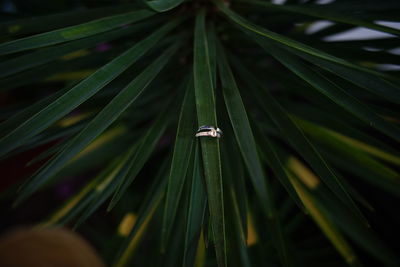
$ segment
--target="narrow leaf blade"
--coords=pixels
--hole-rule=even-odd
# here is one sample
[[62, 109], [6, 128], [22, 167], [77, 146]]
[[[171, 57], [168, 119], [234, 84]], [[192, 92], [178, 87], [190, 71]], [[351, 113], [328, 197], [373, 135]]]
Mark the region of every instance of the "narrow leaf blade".
[[40, 132], [71, 111], [92, 96], [110, 82], [134, 63], [142, 56], [166, 34], [179, 23], [179, 20], [168, 23], [145, 39], [139, 42], [131, 48], [101, 68], [67, 92], [48, 105], [40, 111], [36, 113], [21, 125], [0, 140], [0, 156], [3, 155], [22, 144], [28, 139]]
[[[207, 188], [207, 193], [213, 234], [218, 265], [220, 267], [225, 267], [227, 262], [226, 255], [225, 221], [224, 214], [223, 191], [220, 160], [219, 143], [218, 138], [213, 138], [205, 137], [200, 140], [201, 144], [204, 170]], [[209, 56], [206, 30], [205, 25], [205, 12], [203, 8], [198, 14], [196, 18], [194, 45], [194, 82], [198, 122], [199, 126], [210, 125], [217, 126], [217, 121], [215, 107], [215, 98]]]
[[109, 103], [78, 135], [74, 137], [56, 157], [48, 164], [27, 184], [23, 188], [18, 201], [19, 201], [27, 197], [35, 191], [47, 181], [74, 156], [78, 153], [113, 123], [134, 101], [138, 96], [148, 85], [152, 81], [165, 65], [173, 54], [176, 52], [180, 45], [179, 43], [172, 46], [168, 49], [156, 60], [149, 66], [138, 76]]
[[60, 29], [36, 35], [1, 44], [0, 45], [0, 55], [3, 55], [18, 52], [64, 42], [82, 38], [93, 35], [110, 30], [122, 25], [135, 22], [144, 19], [153, 15], [155, 13], [148, 10], [139, 10], [123, 14], [104, 18], [85, 23], [78, 25]]
[[183, 188], [187, 174], [187, 170], [189, 165], [190, 156], [192, 152], [195, 141], [192, 134], [196, 131], [195, 102], [193, 85], [193, 81], [190, 79], [182, 105], [180, 115], [175, 142], [173, 155], [169, 177], [165, 203], [162, 233], [163, 247], [165, 248], [171, 234], [173, 223], [174, 223]]

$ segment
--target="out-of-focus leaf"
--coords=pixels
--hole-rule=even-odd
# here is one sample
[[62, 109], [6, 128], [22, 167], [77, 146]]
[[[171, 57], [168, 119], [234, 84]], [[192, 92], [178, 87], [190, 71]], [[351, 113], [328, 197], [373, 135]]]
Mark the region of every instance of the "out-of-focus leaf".
[[12, 35], [28, 34], [47, 31], [54, 29], [82, 23], [102, 17], [120, 13], [126, 13], [127, 10], [133, 9], [138, 6], [135, 4], [124, 4], [126, 5], [111, 6], [96, 8], [85, 10], [75, 10], [54, 14], [35, 17], [28, 17], [0, 23], [0, 34], [9, 36]]
[[96, 20], [82, 24], [48, 32], [0, 44], [0, 55], [3, 55], [51, 45], [82, 38], [104, 32], [126, 24], [133, 23], [154, 15], [154, 12], [147, 10], [137, 10], [125, 14], [117, 15]]
[[135, 224], [132, 229], [127, 238], [123, 244], [120, 250], [116, 255], [115, 262], [112, 266], [118, 267], [122, 267], [127, 265], [129, 260], [132, 256], [140, 240], [150, 221], [153, 217], [156, 210], [159, 205], [165, 194], [165, 189], [167, 182], [166, 176], [167, 170], [167, 164], [170, 160], [166, 160], [164, 164], [162, 165], [153, 182], [151, 188], [149, 188], [148, 193], [146, 197], [140, 207]]
[[11, 131], [20, 125], [26, 120], [30, 118], [33, 114], [37, 113], [41, 110], [47, 106], [75, 86], [68, 86], [56, 92], [47, 97], [42, 99], [28, 107], [22, 110], [14, 115], [10, 117], [5, 121], [0, 124], [0, 131], [2, 137], [7, 133]]
[[[335, 132], [341, 136], [347, 136], [350, 143], [354, 143], [355, 140], [359, 140], [357, 146], [364, 151], [372, 155], [375, 155], [383, 159], [383, 157], [389, 157], [382, 154], [389, 154], [399, 156], [399, 152], [393, 147], [388, 145], [385, 141], [371, 135], [363, 130], [363, 128], [358, 128], [358, 125], [352, 121], [349, 123], [347, 117], [336, 113], [334, 117], [330, 116], [329, 110], [325, 111], [307, 104], [294, 105], [292, 101], [288, 102], [284, 101], [283, 105], [284, 105], [288, 112], [295, 116], [317, 124], [322, 126]], [[374, 147], [380, 151], [370, 152], [370, 146]], [[394, 159], [390, 160], [386, 159], [396, 164]]]
[[95, 178], [86, 185], [77, 193], [68, 200], [63, 206], [58, 209], [46, 220], [42, 223], [40, 225], [45, 227], [59, 225], [63, 225], [69, 222], [81, 212], [93, 199], [98, 192], [95, 187], [104, 181], [109, 179], [109, 176], [115, 168], [121, 167], [121, 164], [119, 164], [122, 159], [118, 158], [111, 163]]
[[117, 167], [111, 168], [108, 172], [104, 172], [104, 176], [100, 175], [100, 176], [104, 177], [100, 183], [96, 184], [95, 190], [96, 192], [91, 199], [90, 203], [87, 204], [84, 210], [80, 215], [74, 224], [74, 228], [78, 228], [109, 198], [116, 189], [118, 185], [122, 178], [120, 173], [125, 167], [129, 159], [132, 154], [136, 153], [138, 145], [139, 144], [135, 143], [130, 145], [119, 161]]
[[348, 16], [342, 13], [336, 13], [335, 11], [325, 7], [321, 7], [306, 5], [279, 5], [263, 1], [251, 0], [241, 0], [241, 2], [252, 5], [264, 7], [269, 10], [273, 10], [282, 11], [290, 13], [296, 13], [310, 16], [328, 20], [359, 26], [368, 28], [376, 30], [381, 32], [392, 33], [390, 34], [400, 35], [400, 31], [396, 29], [365, 21], [357, 19], [356, 15]]
[[268, 30], [260, 26], [254, 24], [241, 16], [237, 14], [226, 6], [221, 0], [212, 0], [222, 12], [225, 15], [231, 20], [237, 24], [241, 29], [247, 33], [251, 33], [252, 36], [256, 35], [262, 40], [266, 39], [267, 40], [274, 41], [286, 47], [291, 48], [315, 57], [341, 65], [349, 67], [353, 69], [358, 70], [374, 75], [383, 77], [387, 77], [387, 75], [362, 67], [358, 65], [353, 64], [341, 58], [336, 57], [310, 46], [287, 37]]
[[[63, 60], [63, 58], [58, 59], [43, 65], [7, 77], [0, 80], [0, 92], [9, 92], [13, 89], [36, 83], [44, 82], [45, 83], [63, 73], [73, 70], [94, 70], [104, 65], [126, 48], [125, 46], [119, 46], [107, 51], [94, 51], [89, 54], [83, 54], [86, 52], [82, 51], [82, 56], [81, 56], [67, 60]], [[77, 81], [73, 81], [74, 84]]]
[[313, 219], [321, 229], [337, 250], [342, 256], [350, 266], [361, 266], [357, 257], [353, 250], [346, 240], [341, 234], [336, 227], [332, 224], [331, 219], [322, 213], [314, 199], [309, 195], [305, 189], [295, 178], [291, 177], [290, 180], [303, 203], [309, 213]]
[[42, 49], [5, 61], [0, 64], [0, 78], [1, 78], [35, 67], [39, 66], [54, 60], [64, 55], [80, 49], [85, 49], [95, 45], [101, 42], [107, 42], [137, 32], [154, 24], [154, 21], [136, 24], [130, 27], [122, 28], [81, 39], [80, 39], [63, 44]]
[[[319, 192], [316, 190], [312, 190], [307, 193], [312, 196], [317, 203], [320, 210], [326, 216], [351, 239], [373, 256], [380, 260], [388, 266], [397, 266], [399, 262], [399, 257], [380, 240], [369, 226], [360, 223], [357, 217], [353, 216], [352, 212], [340, 202], [336, 201], [330, 193], [326, 192]], [[295, 172], [297, 176], [306, 186], [311, 189], [310, 184], [318, 182], [318, 179], [307, 167], [296, 160], [293, 161], [293, 158], [289, 158], [288, 166]]]
[[[400, 196], [400, 188], [398, 176], [398, 173], [393, 173], [394, 169], [385, 170], [381, 173], [377, 173], [376, 170], [371, 171], [376, 163], [374, 160], [373, 166], [366, 168], [363, 162], [361, 166], [359, 162], [359, 158], [357, 158], [357, 161], [353, 162], [348, 157], [338, 154], [336, 150], [331, 149], [324, 146], [320, 145], [318, 149], [333, 165], [350, 174], [371, 184], [371, 185], [379, 187], [387, 192], [395, 195], [396, 196]], [[368, 155], [362, 154], [361, 159]], [[357, 152], [357, 155], [352, 156], [358, 156], [361, 154]], [[389, 173], [389, 176], [383, 176], [387, 174], [385, 173]], [[371, 161], [370, 157], [366, 162]]]
[[371, 126], [379, 130], [395, 140], [400, 140], [400, 128], [385, 120], [364, 104], [354, 98], [337, 85], [329, 80], [317, 71], [315, 71], [305, 64], [278, 46], [257, 38], [256, 40], [264, 49], [292, 71], [311, 85], [322, 94], [329, 98], [342, 107], [352, 113], [360, 119]]
[[349, 157], [353, 158], [353, 162], [360, 162], [372, 171], [375, 170], [376, 173], [381, 173], [385, 177], [393, 179], [399, 179], [400, 175], [395, 171], [374, 159], [364, 153], [361, 148], [367, 149], [366, 152], [370, 151], [382, 159], [387, 160], [398, 165], [400, 158], [382, 151], [373, 147], [361, 143], [356, 140], [353, 140], [347, 137], [319, 126], [307, 121], [297, 118], [293, 118], [307, 134], [336, 150], [348, 155]]
[[322, 68], [323, 68], [349, 81], [378, 95], [383, 97], [388, 100], [395, 103], [400, 103], [400, 87], [395, 85], [390, 82], [385, 80], [380, 77], [366, 73], [362, 71], [353, 69], [346, 66], [343, 66], [317, 58], [309, 56], [309, 55], [297, 52], [298, 55]]

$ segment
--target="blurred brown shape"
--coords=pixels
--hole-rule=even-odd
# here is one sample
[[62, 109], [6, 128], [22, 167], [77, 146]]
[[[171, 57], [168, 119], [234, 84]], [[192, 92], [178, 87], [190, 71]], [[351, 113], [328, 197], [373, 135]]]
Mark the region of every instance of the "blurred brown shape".
[[5, 267], [22, 267], [26, 266], [33, 267], [103, 267], [105, 266], [97, 255], [94, 249], [81, 237], [77, 234], [64, 228], [24, 228], [11, 231], [0, 238], [0, 266]]

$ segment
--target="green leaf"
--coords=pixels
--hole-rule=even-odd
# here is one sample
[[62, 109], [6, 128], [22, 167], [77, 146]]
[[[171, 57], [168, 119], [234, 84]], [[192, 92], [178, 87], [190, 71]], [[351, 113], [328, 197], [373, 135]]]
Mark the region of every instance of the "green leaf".
[[224, 99], [224, 100], [235, 136], [248, 171], [252, 180], [254, 188], [262, 204], [266, 210], [270, 210], [267, 207], [269, 203], [266, 188], [265, 179], [262, 166], [261, 165], [254, 138], [247, 115], [245, 107], [242, 100], [231, 70], [229, 66], [222, 46], [220, 44], [217, 46], [219, 55], [218, 66]]
[[[374, 186], [379, 187], [387, 192], [392, 194], [396, 196], [400, 196], [400, 182], [398, 173], [391, 169], [388, 170], [387, 167], [384, 167], [382, 172], [377, 173], [377, 169], [376, 164], [378, 163], [380, 166], [380, 162], [372, 159], [368, 157], [365, 153], [361, 153], [357, 150], [357, 154], [349, 156], [341, 154], [337, 152], [337, 148], [333, 149], [329, 148], [325, 146], [319, 145], [318, 149], [324, 156], [328, 160], [335, 166], [340, 169], [360, 179], [364, 180]], [[372, 167], [367, 165], [372, 163]], [[365, 157], [367, 157], [365, 162], [364, 163]], [[343, 147], [338, 149], [344, 149]]]
[[[294, 202], [296, 203], [299, 208], [303, 209], [303, 206], [300, 201], [292, 185], [291, 185], [287, 175], [284, 170], [284, 165], [280, 156], [279, 155], [278, 150], [276, 146], [270, 139], [267, 135], [263, 134], [261, 130], [256, 127], [255, 132], [256, 139], [264, 160], [266, 161], [268, 165], [272, 170], [274, 174], [279, 180], [291, 197]], [[255, 123], [252, 125], [256, 125]]]
[[121, 198], [124, 193], [125, 193], [129, 186], [134, 180], [139, 172], [150, 157], [156, 146], [159, 140], [168, 126], [175, 114], [174, 105], [170, 103], [169, 104], [166, 109], [162, 110], [161, 109], [161, 113], [151, 127], [147, 132], [145, 136], [143, 136], [139, 144], [136, 152], [130, 158], [127, 165], [125, 167], [126, 171], [118, 185], [107, 209], [109, 211], [114, 207]]
[[165, 192], [165, 188], [167, 183], [166, 175], [165, 175], [168, 171], [167, 166], [170, 160], [165, 160], [161, 166], [152, 185], [148, 190], [148, 193], [140, 206], [137, 218], [135, 224], [126, 240], [123, 243], [120, 250], [116, 253], [115, 262], [112, 266], [119, 267], [126, 266], [136, 247], [141, 235], [141, 232], [145, 229], [149, 222], [153, 217], [156, 210], [164, 196]]
[[119, 6], [113, 5], [103, 7], [84, 10], [74, 10], [65, 12], [48, 15], [33, 17], [28, 17], [0, 23], [0, 35], [9, 36], [25, 34], [29, 34], [46, 31], [59, 28], [86, 22], [92, 20], [97, 19], [101, 17], [108, 16], [120, 13], [126, 13], [127, 10], [131, 10], [137, 8], [138, 4], [124, 4]]
[[134, 101], [163, 68], [170, 58], [177, 50], [180, 46], [179, 42], [166, 50], [163, 55], [156, 60], [149, 66], [129, 84], [91, 121], [86, 126], [81, 132], [70, 141], [67, 144], [62, 151], [55, 156], [29, 183], [24, 186], [17, 202], [27, 197], [39, 188], [55, 174], [74, 156], [78, 153], [113, 123]]
[[348, 122], [348, 117], [336, 114], [333, 118], [329, 112], [312, 106], [307, 103], [298, 105], [291, 101], [290, 102], [284, 103], [285, 107], [292, 116], [300, 117], [308, 121], [315, 123], [335, 132], [342, 137], [346, 136], [346, 143], [352, 143], [359, 147], [364, 151], [383, 159], [396, 164], [400, 163], [399, 152], [393, 147], [388, 145], [383, 141], [387, 140], [380, 140], [366, 133], [363, 128], [357, 128], [356, 124], [352, 122]]
[[[232, 262], [236, 260], [235, 256], [240, 256], [241, 266], [246, 267], [250, 267], [251, 265], [248, 251], [246, 243], [247, 238], [243, 231], [243, 230], [247, 232], [247, 228], [242, 224], [241, 216], [239, 208], [239, 202], [238, 204], [239, 199], [232, 185], [228, 185], [230, 195], [229, 193], [230, 198], [229, 199], [231, 206], [231, 213], [233, 224], [232, 229], [230, 233], [232, 237], [233, 235], [232, 241], [235, 243], [230, 246], [238, 248], [230, 253], [235, 254], [231, 256]], [[238, 249], [238, 255], [236, 255]]]
[[[346, 155], [351, 158], [353, 163], [359, 162], [360, 166], [364, 164], [364, 167], [377, 174], [380, 174], [388, 179], [398, 180], [400, 183], [400, 175], [395, 171], [389, 167], [378, 161], [374, 159], [368, 155], [358, 147], [354, 143], [344, 142], [347, 140], [345, 136], [342, 136], [334, 132], [314, 124], [308, 121], [304, 120], [294, 117], [292, 117], [296, 122], [304, 131], [308, 135], [316, 139], [342, 154], [342, 155]], [[395, 157], [392, 155], [386, 153], [382, 155], [388, 156], [388, 159], [394, 159], [393, 163], [399, 164], [399, 157]]]
[[297, 58], [291, 55], [283, 49], [278, 46], [257, 38], [256, 41], [270, 54], [301, 78], [311, 85], [322, 94], [327, 97], [371, 126], [379, 130], [387, 135], [397, 141], [400, 140], [400, 128], [386, 121], [367, 106], [362, 103], [353, 97], [337, 85], [329, 80], [321, 74], [312, 69]]
[[368, 90], [373, 93], [383, 97], [387, 100], [396, 103], [400, 103], [400, 88], [392, 83], [374, 75], [358, 70], [345, 66], [330, 62], [317, 58], [308, 55], [303, 53], [296, 52], [296, 54], [316, 65], [357, 85]]
[[213, 22], [210, 22], [208, 25], [207, 37], [208, 41], [208, 49], [210, 66], [213, 84], [213, 87], [216, 88], [217, 86], [217, 56], [216, 51], [217, 53], [216, 44], [216, 33], [215, 26]]
[[58, 152], [63, 148], [63, 144], [61, 143], [57, 143], [50, 148], [37, 155], [37, 156], [26, 164], [26, 166], [30, 166], [34, 164], [38, 163], [44, 160], [49, 158], [54, 155]]
[[292, 176], [290, 180], [303, 203], [309, 213], [314, 220], [337, 250], [350, 266], [361, 266], [359, 261], [356, 255], [351, 247], [346, 240], [332, 222], [330, 218], [325, 215], [320, 209], [318, 205], [313, 198], [299, 182], [294, 178]]
[[110, 41], [142, 30], [155, 23], [151, 21], [149, 22], [140, 23], [129, 27], [117, 29], [85, 38], [80, 39], [56, 46], [52, 46], [48, 48], [41, 49], [28, 54], [24, 55], [5, 61], [0, 64], [0, 78], [1, 78], [50, 62], [68, 53], [78, 50], [87, 48], [96, 45], [97, 43]]
[[235, 139], [235, 136], [229, 121], [228, 115], [223, 117], [222, 124], [224, 131], [224, 141], [221, 145], [221, 149], [222, 155], [221, 154], [222, 164], [222, 172], [224, 176], [224, 180], [229, 179], [229, 183], [232, 183], [235, 196], [238, 199], [236, 200], [240, 214], [240, 225], [243, 229], [240, 229], [240, 233], [244, 235], [244, 240], [247, 240], [247, 230], [248, 226], [247, 222], [248, 206], [246, 179], [247, 178], [243, 164], [241, 154], [239, 148]]
[[3, 136], [17, 127], [27, 120], [34, 114], [39, 112], [58, 98], [60, 97], [74, 87], [74, 85], [68, 86], [54, 93], [49, 96], [42, 99], [12, 116], [5, 121], [0, 124], [0, 135]]
[[83, 212], [81, 212], [79, 216], [74, 225], [75, 229], [79, 227], [100, 207], [112, 194], [116, 189], [122, 177], [120, 174], [125, 167], [129, 159], [132, 154], [136, 153], [137, 149], [137, 143], [133, 143], [135, 144], [130, 145], [119, 160], [117, 165], [113, 167], [107, 168], [99, 175], [100, 182], [96, 184], [94, 191], [94, 195], [91, 199], [90, 203], [87, 204]]
[[105, 32], [123, 25], [139, 21], [151, 16], [155, 13], [148, 10], [139, 10], [123, 14], [108, 17], [73, 26], [68, 27], [20, 39], [1, 44], [0, 45], [0, 55], [3, 55], [27, 50], [65, 42], [82, 38]]
[[141, 41], [91, 75], [64, 94], [35, 114], [17, 128], [0, 140], [0, 156], [25, 143], [31, 137], [45, 129], [57, 120], [67, 114], [101, 89], [133, 64], [164, 36], [171, 30], [179, 24], [180, 20], [175, 20], [162, 27], [145, 39]]
[[356, 15], [351, 16], [347, 16], [342, 13], [337, 13], [333, 10], [323, 6], [319, 7], [314, 5], [315, 6], [305, 5], [278, 5], [263, 1], [251, 0], [238, 0], [240, 2], [252, 5], [265, 7], [268, 10], [274, 10], [300, 14], [314, 17], [342, 23], [364, 27], [379, 31], [397, 35], [400, 35], [400, 31], [396, 29], [357, 19]]
[[150, 8], [158, 12], [164, 12], [172, 9], [176, 7], [181, 4], [185, 0], [154, 0], [146, 1], [148, 0], [143, 0]]
[[[344, 142], [340, 135], [307, 121], [298, 118], [294, 118], [300, 127], [310, 136], [319, 141], [323, 146], [328, 148], [332, 156], [335, 155], [337, 159], [332, 162], [342, 161], [346, 161], [351, 163], [349, 167], [345, 166], [342, 166], [343, 169], [348, 169], [349, 172], [354, 172], [355, 169], [360, 169], [360, 171], [368, 173], [363, 175], [359, 175], [360, 178], [365, 180], [370, 183], [381, 187], [389, 192], [393, 192], [398, 195], [400, 188], [400, 175], [395, 170], [375, 159], [371, 157], [359, 148], [349, 143]], [[356, 170], [355, 173], [359, 173]]]
[[121, 157], [119, 157], [113, 161], [102, 171], [92, 180], [84, 186], [81, 190], [66, 201], [66, 203], [59, 208], [47, 219], [40, 225], [47, 226], [64, 225], [71, 221], [75, 217], [85, 208], [93, 201], [93, 199], [98, 193], [96, 186], [106, 180], [112, 171], [119, 166], [121, 166]]
[[284, 266], [289, 266], [288, 252], [284, 241], [282, 237], [282, 233], [278, 233], [281, 229], [277, 226], [279, 223], [271, 196], [269, 192], [272, 189], [267, 189], [268, 186], [261, 162], [257, 153], [257, 148], [244, 105], [242, 100], [231, 70], [227, 61], [226, 56], [221, 45], [217, 45], [219, 57], [218, 66], [223, 89], [223, 95], [230, 120], [244, 161], [250, 174], [254, 189], [260, 202], [264, 209], [269, 220], [275, 222], [271, 225], [274, 227], [273, 231], [278, 238], [276, 246]]
[[[213, 234], [218, 265], [220, 267], [225, 267], [227, 262], [226, 255], [226, 244], [224, 214], [223, 191], [221, 171], [219, 142], [218, 138], [203, 137], [200, 139], [201, 145], [204, 171], [207, 189], [207, 193]], [[207, 33], [205, 25], [205, 12], [203, 8], [199, 12], [196, 18], [194, 45], [194, 83], [196, 99], [197, 115], [199, 126], [210, 125], [217, 127], [217, 123], [215, 103], [215, 99], [207, 40]]]
[[[96, 51], [80, 57], [72, 58], [69, 60], [64, 60], [62, 57], [58, 59], [43, 65], [37, 66], [33, 68], [11, 76], [4, 78], [0, 80], [0, 92], [11, 91], [11, 89], [20, 88], [27, 85], [31, 85], [37, 83], [45, 83], [50, 82], [50, 79], [56, 77], [56, 75], [61, 75], [72, 70], [79, 71], [84, 71], [96, 69], [105, 64], [126, 49], [126, 45], [122, 45], [106, 51]], [[76, 78], [73, 82], [82, 80], [80, 78]]]
[[192, 154], [191, 160], [193, 160], [193, 173], [187, 172], [191, 177], [190, 195], [189, 200], [187, 215], [187, 219], [185, 237], [185, 242], [183, 262], [183, 266], [186, 267], [194, 266], [195, 257], [201, 233], [201, 227], [203, 223], [206, 207], [207, 198], [206, 197], [206, 191], [204, 185], [204, 180], [201, 163], [201, 157], [199, 143], [195, 141], [195, 146]]
[[162, 232], [162, 246], [164, 249], [169, 240], [176, 215], [186, 177], [189, 164], [190, 156], [192, 152], [195, 140], [193, 134], [196, 130], [195, 103], [193, 84], [193, 80], [191, 79], [186, 90], [185, 97], [182, 104], [175, 142], [173, 155], [168, 182], [168, 186], [165, 203]]
[[363, 216], [338, 179], [332, 171], [330, 166], [325, 161], [309, 140], [305, 136], [299, 128], [291, 119], [288, 114], [277, 101], [269, 91], [264, 88], [250, 72], [246, 70], [243, 65], [235, 64], [235, 67], [241, 72], [245, 72], [244, 77], [246, 77], [247, 85], [251, 90], [253, 97], [264, 112], [265, 116], [270, 118], [275, 123], [279, 130], [280, 134], [286, 137], [287, 142], [291, 144], [296, 151], [305, 159], [325, 183], [338, 197], [342, 201], [348, 205], [361, 219]]
[[[228, 114], [223, 111], [222, 124], [224, 131], [224, 139], [221, 145], [222, 172], [224, 176], [224, 190], [229, 193], [224, 195], [226, 204], [225, 209], [227, 213], [226, 217], [231, 219], [227, 221], [228, 255], [228, 265], [231, 263], [235, 265], [240, 261], [242, 266], [246, 267], [250, 267], [250, 262], [246, 243], [248, 239], [248, 209], [248, 193], [245, 178], [247, 178], [243, 164], [241, 154], [235, 138], [235, 136], [229, 120]], [[221, 110], [224, 105], [221, 105]]]
[[[321, 213], [328, 217], [330, 221], [336, 225], [350, 238], [357, 243], [370, 254], [383, 262], [387, 266], [397, 266], [399, 262], [399, 259], [396, 254], [392, 251], [379, 239], [371, 228], [359, 222], [356, 217], [352, 216], [352, 212], [345, 206], [341, 203], [334, 200], [329, 192], [324, 192], [319, 194], [314, 190], [307, 192], [312, 197], [319, 208]], [[311, 172], [303, 165], [299, 170], [299, 166], [294, 167], [293, 164], [289, 164], [290, 168], [304, 184], [307, 180], [317, 179], [312, 172]], [[305, 186], [302, 190], [306, 190]]]
[[[84, 128], [84, 123], [79, 123], [66, 128], [62, 127], [56, 127], [29, 140], [27, 144], [6, 155], [9, 157], [14, 154], [18, 154], [22, 152], [31, 150], [31, 149], [39, 147], [43, 145], [62, 140], [64, 140], [72, 136]], [[39, 160], [40, 156], [37, 156], [33, 161]]]
[[254, 24], [249, 21], [241, 16], [237, 14], [230, 9], [220, 0], [212, 0], [222, 12], [224, 14], [245, 32], [248, 33], [252, 33], [253, 36], [257, 35], [261, 38], [266, 38], [267, 40], [271, 40], [275, 41], [281, 45], [286, 46], [305, 53], [315, 57], [329, 61], [358, 70], [378, 76], [383, 77], [390, 77], [390, 76], [365, 68], [359, 66], [351, 63], [343, 59], [336, 57], [307, 45], [292, 39], [268, 30], [260, 26]]

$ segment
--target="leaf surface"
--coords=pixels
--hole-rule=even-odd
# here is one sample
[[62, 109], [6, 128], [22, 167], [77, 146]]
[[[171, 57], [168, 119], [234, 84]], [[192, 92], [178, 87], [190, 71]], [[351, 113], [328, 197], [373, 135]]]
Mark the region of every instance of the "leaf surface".
[[84, 80], [62, 95], [38, 112], [32, 116], [17, 128], [5, 136], [0, 141], [0, 155], [3, 155], [26, 142], [26, 140], [40, 132], [71, 111], [92, 96], [133, 64], [164, 36], [171, 30], [178, 25], [180, 21], [173, 21], [165, 25], [145, 39], [139, 42], [131, 48], [101, 68]]
[[81, 24], [60, 29], [12, 41], [0, 44], [0, 55], [3, 55], [51, 45], [82, 38], [104, 32], [118, 27], [127, 24], [136, 22], [154, 15], [154, 12], [147, 10], [139, 10], [123, 14], [108, 17]]
[[[206, 183], [208, 200], [212, 230], [217, 258], [218, 266], [225, 267], [227, 262], [226, 255], [225, 218], [224, 211], [222, 177], [221, 170], [219, 142], [218, 138], [204, 137], [200, 139], [202, 153], [203, 165]], [[208, 47], [207, 34], [205, 23], [205, 12], [203, 8], [196, 17], [194, 45], [194, 84], [196, 99], [198, 126], [211, 125], [217, 128], [217, 121], [215, 103], [215, 99]]]
[[164, 212], [162, 233], [163, 245], [165, 247], [170, 237], [173, 225], [176, 215], [187, 173], [191, 153], [194, 153], [193, 148], [195, 143], [195, 139], [193, 134], [196, 130], [196, 116], [193, 80], [191, 79], [186, 89], [185, 97], [182, 104], [175, 142], [174, 151], [169, 176], [166, 196]]

